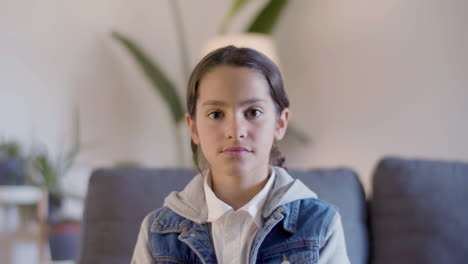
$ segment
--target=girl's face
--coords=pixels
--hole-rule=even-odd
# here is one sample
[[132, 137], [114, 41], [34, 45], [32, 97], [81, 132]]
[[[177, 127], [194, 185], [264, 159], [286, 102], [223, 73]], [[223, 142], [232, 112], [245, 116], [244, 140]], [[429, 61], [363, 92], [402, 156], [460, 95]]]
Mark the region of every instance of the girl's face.
[[261, 74], [251, 69], [245, 67], [219, 66], [204, 75], [199, 85], [199, 95], [196, 106], [195, 121], [186, 113], [186, 119], [194, 143], [201, 146], [202, 151], [208, 162], [213, 169], [227, 173], [234, 174], [245, 173], [259, 168], [263, 168], [269, 164], [269, 155], [274, 140], [279, 141], [285, 133], [289, 116], [289, 111], [286, 107], [278, 117], [275, 109], [275, 105], [269, 93], [269, 85]]

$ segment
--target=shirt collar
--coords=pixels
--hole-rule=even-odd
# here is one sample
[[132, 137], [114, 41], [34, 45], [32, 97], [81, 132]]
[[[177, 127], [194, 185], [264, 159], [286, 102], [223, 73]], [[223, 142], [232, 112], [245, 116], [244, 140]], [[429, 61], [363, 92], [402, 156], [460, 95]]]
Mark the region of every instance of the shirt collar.
[[208, 217], [207, 221], [212, 222], [216, 220], [226, 213], [227, 211], [232, 210], [232, 207], [228, 205], [221, 200], [216, 196], [212, 190], [211, 169], [208, 174], [206, 176], [204, 182], [204, 191], [207, 205], [208, 209]]
[[[271, 173], [269, 178], [267, 182], [260, 192], [255, 195], [247, 204], [238, 209], [247, 212], [254, 220], [258, 227], [262, 227], [263, 221], [262, 212], [268, 195], [273, 185], [275, 178], [276, 174], [274, 169], [270, 167]], [[233, 208], [219, 199], [212, 190], [211, 169], [206, 176], [204, 182], [204, 191], [207, 205], [208, 209], [208, 217], [207, 221], [212, 222], [218, 219], [223, 216], [227, 212], [233, 210]]]

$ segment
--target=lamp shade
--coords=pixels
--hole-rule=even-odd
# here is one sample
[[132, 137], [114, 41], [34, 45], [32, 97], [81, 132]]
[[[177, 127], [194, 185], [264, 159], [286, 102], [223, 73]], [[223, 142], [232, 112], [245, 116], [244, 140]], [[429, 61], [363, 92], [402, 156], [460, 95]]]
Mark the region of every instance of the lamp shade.
[[270, 35], [255, 33], [243, 33], [241, 34], [237, 34], [219, 35], [211, 38], [207, 40], [204, 44], [202, 48], [201, 54], [201, 58], [202, 58], [209, 53], [219, 48], [231, 45], [241, 48], [245, 47], [254, 49], [262, 53], [268, 57], [280, 68], [279, 59], [277, 53], [275, 44], [273, 40]]

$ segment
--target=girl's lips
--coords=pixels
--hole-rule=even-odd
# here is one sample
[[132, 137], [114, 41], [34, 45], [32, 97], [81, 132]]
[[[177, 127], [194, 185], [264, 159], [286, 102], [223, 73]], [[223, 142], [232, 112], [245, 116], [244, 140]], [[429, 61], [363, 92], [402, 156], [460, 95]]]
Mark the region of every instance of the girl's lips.
[[226, 155], [233, 157], [240, 157], [250, 152], [244, 150], [236, 151], [229, 151], [225, 150], [227, 151], [222, 152]]
[[234, 147], [230, 147], [224, 150], [225, 151], [249, 151], [249, 150], [243, 147], [235, 146]]
[[246, 154], [250, 152], [251, 151], [247, 149], [242, 147], [231, 147], [224, 150], [223, 153], [229, 156], [235, 157], [239, 157]]

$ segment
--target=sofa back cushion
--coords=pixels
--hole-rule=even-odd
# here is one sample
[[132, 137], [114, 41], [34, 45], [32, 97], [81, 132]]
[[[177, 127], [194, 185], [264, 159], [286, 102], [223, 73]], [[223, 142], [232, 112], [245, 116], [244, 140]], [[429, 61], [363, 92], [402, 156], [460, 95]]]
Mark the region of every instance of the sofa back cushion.
[[[82, 228], [82, 244], [79, 264], [118, 264], [129, 263], [132, 255], [141, 222], [146, 215], [151, 211], [162, 206], [165, 197], [173, 190], [181, 190], [197, 172], [192, 169], [102, 169], [94, 171], [89, 182]], [[329, 169], [325, 170], [289, 170], [292, 176], [300, 179], [310, 188], [318, 194], [320, 198], [337, 206], [340, 211], [347, 243], [348, 253], [352, 263], [359, 264], [367, 263], [368, 244], [366, 222], [366, 206], [362, 187], [355, 173], [347, 169]]]
[[468, 263], [468, 164], [459, 162], [436, 161], [426, 160], [408, 160], [399, 158], [389, 157], [380, 161], [375, 171], [373, 181], [373, 196], [371, 206], [371, 222], [373, 241], [372, 264], [397, 264]]

